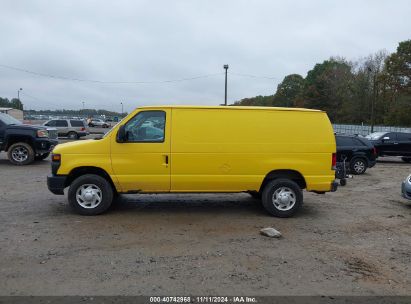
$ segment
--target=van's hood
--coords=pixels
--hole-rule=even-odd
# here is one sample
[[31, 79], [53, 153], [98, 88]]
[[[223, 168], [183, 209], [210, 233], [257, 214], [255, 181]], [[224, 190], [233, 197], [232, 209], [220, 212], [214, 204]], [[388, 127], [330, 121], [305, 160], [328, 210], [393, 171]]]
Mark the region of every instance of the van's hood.
[[109, 141], [103, 139], [99, 140], [87, 139], [89, 140], [81, 140], [60, 144], [59, 144], [54, 148], [53, 153], [60, 154], [104, 154], [109, 153]]

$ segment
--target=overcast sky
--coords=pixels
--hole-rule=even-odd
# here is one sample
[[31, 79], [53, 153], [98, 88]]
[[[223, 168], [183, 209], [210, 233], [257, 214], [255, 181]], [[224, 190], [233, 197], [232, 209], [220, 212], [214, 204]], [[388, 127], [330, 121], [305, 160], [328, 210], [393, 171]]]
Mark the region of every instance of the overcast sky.
[[[64, 108], [69, 109], [80, 109], [84, 100], [86, 108], [101, 108], [120, 111], [122, 101], [127, 112], [140, 105], [159, 104], [203, 104], [216, 105], [224, 101], [224, 64], [229, 64], [228, 97], [230, 103], [246, 97], [273, 94], [277, 85], [287, 74], [298, 73], [304, 76], [316, 64], [332, 56], [343, 56], [349, 59], [357, 59], [383, 49], [393, 53], [400, 41], [411, 39], [411, 4], [410, 0], [380, 1], [285, 1], [263, 0], [244, 1], [206, 0], [88, 1], [46, 1], [0, 0], [0, 64], [54, 76], [106, 82], [153, 82], [146, 84], [129, 84], [85, 82], [54, 79], [0, 67], [0, 97], [15, 98], [19, 87], [23, 88], [21, 99], [26, 109]], [[207, 77], [185, 81], [160, 83], [162, 81], [203, 76]], [[249, 77], [234, 74], [243, 74], [268, 77]]]

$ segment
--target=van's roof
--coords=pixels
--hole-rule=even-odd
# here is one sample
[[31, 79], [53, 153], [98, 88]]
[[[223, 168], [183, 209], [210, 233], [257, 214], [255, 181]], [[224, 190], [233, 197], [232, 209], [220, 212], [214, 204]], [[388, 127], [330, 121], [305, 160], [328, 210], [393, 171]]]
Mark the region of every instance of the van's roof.
[[146, 106], [140, 107], [138, 108], [149, 109], [158, 109], [171, 108], [194, 109], [210, 109], [231, 110], [229, 109], [236, 110], [254, 110], [285, 111], [291, 111], [314, 112], [324, 112], [320, 110], [302, 108], [298, 108], [276, 107], [253, 106], [204, 106], [182, 105], [154, 105], [152, 106]]

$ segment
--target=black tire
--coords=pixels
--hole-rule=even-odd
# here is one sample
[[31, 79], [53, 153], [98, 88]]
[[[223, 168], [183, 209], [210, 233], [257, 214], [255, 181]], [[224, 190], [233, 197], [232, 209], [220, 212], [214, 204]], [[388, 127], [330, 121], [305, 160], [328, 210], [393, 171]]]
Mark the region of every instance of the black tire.
[[[271, 181], [266, 184], [263, 190], [262, 195], [262, 202], [265, 209], [271, 214], [277, 217], [285, 218], [290, 217], [295, 214], [302, 205], [303, 201], [303, 194], [301, 189], [298, 184], [291, 180], [284, 178], [280, 178]], [[275, 204], [273, 201], [274, 195], [278, 195], [275, 193], [282, 188], [286, 188], [284, 190], [288, 189], [290, 191], [285, 191], [288, 195], [294, 202], [293, 204], [289, 203], [292, 206], [287, 206], [281, 207], [281, 203]]]
[[33, 162], [35, 157], [35, 154], [33, 148], [28, 144], [23, 142], [19, 142], [11, 145], [8, 149], [8, 158], [11, 163], [15, 165], [27, 165]]
[[340, 184], [341, 186], [345, 186], [347, 183], [346, 179], [344, 178], [345, 179], [340, 179]]
[[47, 158], [50, 154], [50, 152], [42, 154], [39, 154], [35, 156], [35, 160], [43, 160]]
[[[70, 207], [77, 213], [83, 215], [96, 215], [100, 214], [104, 212], [111, 206], [113, 199], [113, 190], [111, 184], [104, 178], [98, 175], [90, 174], [86, 174], [75, 179], [70, 186], [68, 193], [68, 199]], [[77, 190], [81, 195], [82, 191], [81, 192], [80, 187], [87, 185], [93, 185], [94, 187], [91, 191], [96, 191], [95, 187], [100, 191], [100, 195], [96, 194], [90, 194], [93, 198], [98, 196], [100, 198], [100, 202], [93, 207], [91, 202], [89, 208], [83, 207], [89, 202], [83, 199], [82, 204], [77, 200]]]
[[367, 162], [365, 159], [356, 157], [358, 158], [353, 158], [350, 163], [350, 172], [356, 175], [360, 175], [365, 173], [367, 169]]
[[72, 131], [68, 133], [67, 136], [69, 139], [78, 139], [79, 137], [77, 133], [73, 131]]
[[401, 158], [402, 160], [403, 161], [407, 163], [410, 163], [411, 161], [411, 157], [403, 157]]
[[261, 200], [262, 197], [260, 192], [256, 191], [252, 191], [247, 193], [253, 198], [259, 200]]

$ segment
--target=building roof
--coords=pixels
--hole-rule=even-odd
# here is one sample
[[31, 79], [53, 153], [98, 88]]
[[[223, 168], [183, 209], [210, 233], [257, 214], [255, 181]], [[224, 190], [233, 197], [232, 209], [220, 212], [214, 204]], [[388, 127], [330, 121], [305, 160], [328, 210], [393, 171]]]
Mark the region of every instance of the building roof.
[[4, 111], [15, 110], [21, 111], [22, 110], [8, 107], [0, 107], [0, 111]]

